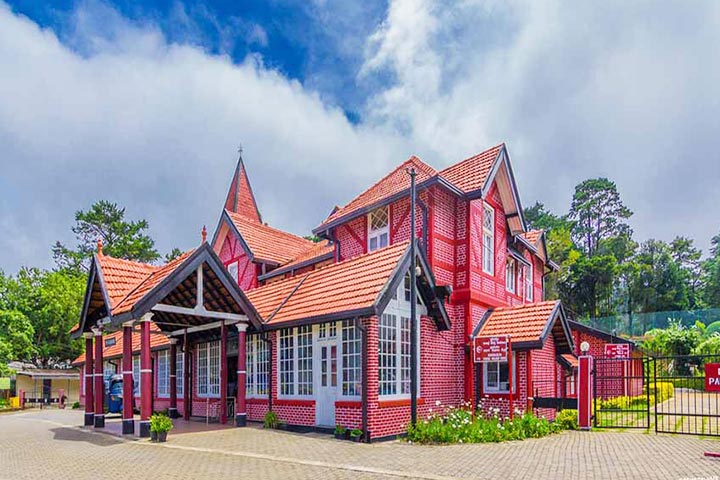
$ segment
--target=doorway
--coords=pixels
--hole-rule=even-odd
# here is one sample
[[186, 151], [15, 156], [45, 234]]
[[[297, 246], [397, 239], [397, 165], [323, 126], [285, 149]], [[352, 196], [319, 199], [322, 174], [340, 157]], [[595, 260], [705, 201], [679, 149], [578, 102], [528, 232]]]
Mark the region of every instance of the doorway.
[[338, 346], [335, 338], [324, 340], [317, 340], [316, 356], [317, 374], [315, 385], [317, 386], [316, 397], [316, 426], [331, 427], [335, 425], [335, 402], [337, 394], [338, 384]]

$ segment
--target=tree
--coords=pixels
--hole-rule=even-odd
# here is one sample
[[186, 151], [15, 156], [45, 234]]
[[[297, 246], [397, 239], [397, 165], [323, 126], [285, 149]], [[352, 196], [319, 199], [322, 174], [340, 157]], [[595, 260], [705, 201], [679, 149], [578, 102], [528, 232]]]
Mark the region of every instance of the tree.
[[643, 243], [638, 254], [634, 260], [637, 264], [638, 270], [632, 281], [631, 291], [639, 311], [646, 312], [681, 310], [687, 309], [689, 305], [687, 284], [679, 265], [672, 256], [670, 246], [664, 242], [651, 239]]
[[633, 234], [625, 220], [633, 214], [622, 202], [615, 183], [605, 178], [587, 179], [576, 186], [568, 218], [575, 222], [572, 231], [574, 239], [577, 245], [581, 246], [588, 256], [594, 255], [602, 240], [622, 235], [629, 237]]
[[164, 256], [164, 260], [166, 264], [173, 260], [180, 256], [183, 252], [179, 248], [175, 247], [172, 250]]
[[97, 241], [102, 240], [104, 253], [114, 257], [148, 263], [159, 259], [160, 255], [154, 247], [154, 241], [145, 232], [149, 226], [146, 220], [129, 221], [125, 219], [125, 208], [121, 208], [115, 203], [103, 200], [92, 204], [89, 210], [76, 212], [75, 216], [76, 224], [71, 229], [76, 236], [78, 243], [74, 249], [67, 247], [59, 241], [52, 248], [54, 260], [59, 269], [68, 269], [76, 272], [88, 270], [89, 260], [97, 248]]
[[600, 255], [592, 257], [581, 256], [571, 264], [559, 284], [560, 297], [567, 308], [577, 316], [585, 316], [594, 317], [613, 313], [613, 286], [617, 265], [615, 258], [611, 255]]
[[32, 358], [35, 350], [33, 341], [34, 337], [34, 329], [27, 317], [20, 312], [15, 310], [4, 310], [0, 309], [0, 374], [7, 374], [6, 367], [10, 361], [21, 360]]
[[536, 201], [534, 205], [524, 210], [523, 215], [528, 229], [541, 229], [547, 231], [562, 229], [572, 229], [572, 222], [568, 220], [566, 216], [558, 216], [547, 210], [543, 203]]
[[720, 233], [712, 238], [711, 243], [710, 256], [702, 265], [702, 277], [703, 281], [702, 290], [702, 296], [705, 303], [712, 308], [720, 307]]
[[677, 236], [670, 244], [670, 253], [678, 266], [684, 282], [688, 289], [688, 294], [689, 308], [692, 309], [698, 308], [702, 303], [700, 295], [700, 291], [702, 267], [702, 252], [693, 245], [693, 240], [687, 237]]

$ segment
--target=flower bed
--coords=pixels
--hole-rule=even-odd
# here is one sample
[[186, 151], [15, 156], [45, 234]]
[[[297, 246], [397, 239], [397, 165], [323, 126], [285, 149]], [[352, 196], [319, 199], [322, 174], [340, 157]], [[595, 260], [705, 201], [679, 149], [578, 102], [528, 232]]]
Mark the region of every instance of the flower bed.
[[444, 444], [457, 443], [484, 443], [542, 437], [561, 431], [563, 427], [544, 418], [539, 418], [530, 413], [523, 414], [519, 411], [513, 419], [498, 417], [499, 410], [490, 411], [490, 416], [474, 415], [468, 407], [448, 407], [443, 409], [441, 405], [441, 413], [433, 413], [426, 419], [418, 421], [415, 426], [408, 426], [407, 440], [411, 442]]

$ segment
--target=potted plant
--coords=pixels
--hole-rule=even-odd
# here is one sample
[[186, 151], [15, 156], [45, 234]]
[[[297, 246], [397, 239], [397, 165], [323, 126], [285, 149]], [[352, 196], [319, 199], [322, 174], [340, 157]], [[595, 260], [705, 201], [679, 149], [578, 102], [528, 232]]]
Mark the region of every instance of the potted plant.
[[343, 425], [337, 424], [334, 431], [334, 435], [336, 439], [345, 439], [346, 434], [347, 430]]
[[276, 413], [269, 410], [265, 415], [263, 424], [264, 428], [269, 429], [278, 429], [280, 425], [279, 419]]
[[[154, 441], [163, 442], [167, 441], [167, 432], [173, 428], [173, 424], [172, 420], [167, 415], [161, 414], [153, 414], [150, 419], [150, 423], [151, 437]], [[153, 439], [153, 432], [155, 435], [155, 439]]]
[[363, 431], [360, 429], [355, 428], [350, 431], [350, 436], [353, 442], [360, 442], [362, 439]]

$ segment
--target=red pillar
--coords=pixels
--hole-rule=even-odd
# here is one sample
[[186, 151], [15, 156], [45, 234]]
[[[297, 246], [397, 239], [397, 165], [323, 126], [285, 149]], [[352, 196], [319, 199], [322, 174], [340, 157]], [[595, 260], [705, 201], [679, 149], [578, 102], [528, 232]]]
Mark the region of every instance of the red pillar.
[[579, 359], [578, 406], [578, 422], [581, 430], [590, 430], [592, 417], [592, 402], [593, 398], [592, 383], [592, 373], [593, 357], [588, 355], [581, 355]]
[[221, 324], [220, 362], [220, 424], [227, 424], [227, 386], [228, 382], [227, 363], [227, 327], [224, 321]]
[[133, 322], [128, 322], [123, 325], [123, 345], [122, 368], [123, 383], [122, 434], [134, 434], [133, 389], [133, 367], [132, 348]]
[[82, 335], [85, 339], [85, 363], [84, 367], [85, 371], [85, 415], [84, 426], [90, 426], [94, 425], [94, 397], [93, 393], [94, 387], [93, 343], [93, 336], [92, 332], [87, 332]]
[[94, 426], [97, 428], [104, 428], [105, 421], [104, 414], [104, 389], [103, 366], [103, 345], [102, 330], [99, 328], [93, 328], [95, 353], [94, 364]]
[[140, 370], [141, 380], [141, 386], [140, 390], [141, 404], [140, 437], [150, 437], [150, 419], [152, 408], [152, 374], [151, 359], [150, 336], [150, 321], [153, 314], [145, 314], [140, 321], [141, 327], [141, 366]]
[[178, 418], [177, 401], [177, 379], [176, 375], [177, 371], [177, 338], [169, 338], [170, 346], [169, 377], [170, 403], [168, 413], [171, 418]]
[[192, 396], [190, 380], [190, 352], [188, 336], [187, 337], [187, 331], [184, 335], [183, 344], [184, 360], [183, 377], [184, 375], [183, 383], [184, 403], [183, 418], [186, 420], [190, 420], [192, 405]]
[[246, 333], [247, 325], [239, 322], [236, 326], [238, 330], [238, 357], [237, 380], [236, 416], [236, 427], [242, 427], [246, 426], [246, 344]]

